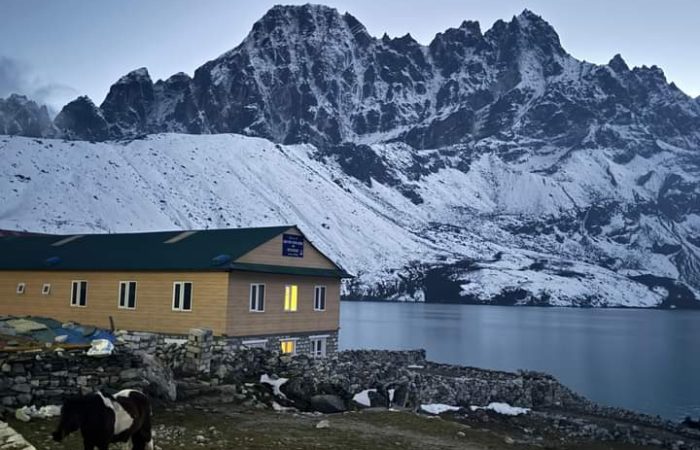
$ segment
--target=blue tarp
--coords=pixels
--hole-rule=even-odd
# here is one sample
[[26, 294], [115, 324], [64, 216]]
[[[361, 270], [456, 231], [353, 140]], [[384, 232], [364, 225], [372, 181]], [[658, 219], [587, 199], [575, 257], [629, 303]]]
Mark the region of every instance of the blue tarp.
[[33, 322], [37, 324], [36, 329], [29, 331], [22, 331], [13, 329], [11, 325], [12, 319], [19, 319], [15, 317], [4, 317], [0, 319], [0, 334], [6, 334], [24, 336], [40, 342], [55, 342], [56, 336], [67, 336], [61, 342], [72, 344], [90, 344], [93, 339], [105, 339], [114, 344], [116, 337], [109, 331], [89, 326], [70, 323], [64, 324], [54, 319], [42, 317], [23, 317], [23, 322]]

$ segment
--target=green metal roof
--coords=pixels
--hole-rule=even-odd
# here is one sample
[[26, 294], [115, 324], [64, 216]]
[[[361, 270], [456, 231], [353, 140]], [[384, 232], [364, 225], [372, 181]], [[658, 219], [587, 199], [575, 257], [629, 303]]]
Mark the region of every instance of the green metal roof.
[[0, 236], [0, 270], [84, 270], [88, 271], [137, 270], [156, 270], [160, 271], [175, 270], [232, 270], [231, 263], [245, 254], [280, 234], [293, 228], [292, 226], [189, 231], [174, 231], [118, 234], [56, 235]]
[[341, 269], [330, 269], [314, 268], [270, 265], [243, 263], [233, 263], [228, 266], [233, 270], [248, 271], [255, 272], [277, 274], [304, 276], [326, 277], [337, 278], [353, 278], [353, 276]]

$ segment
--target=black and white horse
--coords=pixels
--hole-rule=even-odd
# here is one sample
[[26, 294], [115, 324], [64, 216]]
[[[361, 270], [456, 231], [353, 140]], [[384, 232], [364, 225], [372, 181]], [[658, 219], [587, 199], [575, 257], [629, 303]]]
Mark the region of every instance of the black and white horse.
[[108, 450], [109, 443], [126, 442], [131, 439], [133, 450], [154, 450], [151, 426], [151, 408], [149, 398], [140, 391], [128, 389], [111, 395], [98, 392], [82, 396], [73, 397], [66, 399], [62, 407], [58, 428], [53, 434], [54, 440], [59, 442], [70, 433], [80, 430], [82, 435], [85, 450]]

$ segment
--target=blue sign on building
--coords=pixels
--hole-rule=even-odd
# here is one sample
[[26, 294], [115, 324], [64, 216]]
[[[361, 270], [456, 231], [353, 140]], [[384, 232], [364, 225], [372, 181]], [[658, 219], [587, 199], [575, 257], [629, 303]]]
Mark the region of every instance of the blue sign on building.
[[283, 256], [293, 257], [297, 257], [302, 258], [304, 250], [304, 238], [301, 236], [289, 234], [283, 234], [283, 245], [282, 252]]

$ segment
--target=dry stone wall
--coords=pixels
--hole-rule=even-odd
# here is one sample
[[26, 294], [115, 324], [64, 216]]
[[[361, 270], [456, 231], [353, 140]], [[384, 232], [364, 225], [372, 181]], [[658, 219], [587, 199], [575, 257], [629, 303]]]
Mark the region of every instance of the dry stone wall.
[[123, 351], [117, 351], [113, 355], [102, 357], [88, 357], [83, 350], [68, 351], [0, 352], [0, 406], [4, 409], [14, 409], [21, 406], [32, 405], [60, 404], [67, 395], [83, 394], [99, 390], [114, 391], [126, 388], [145, 388], [150, 384], [145, 375], [142, 358], [134, 353]]

